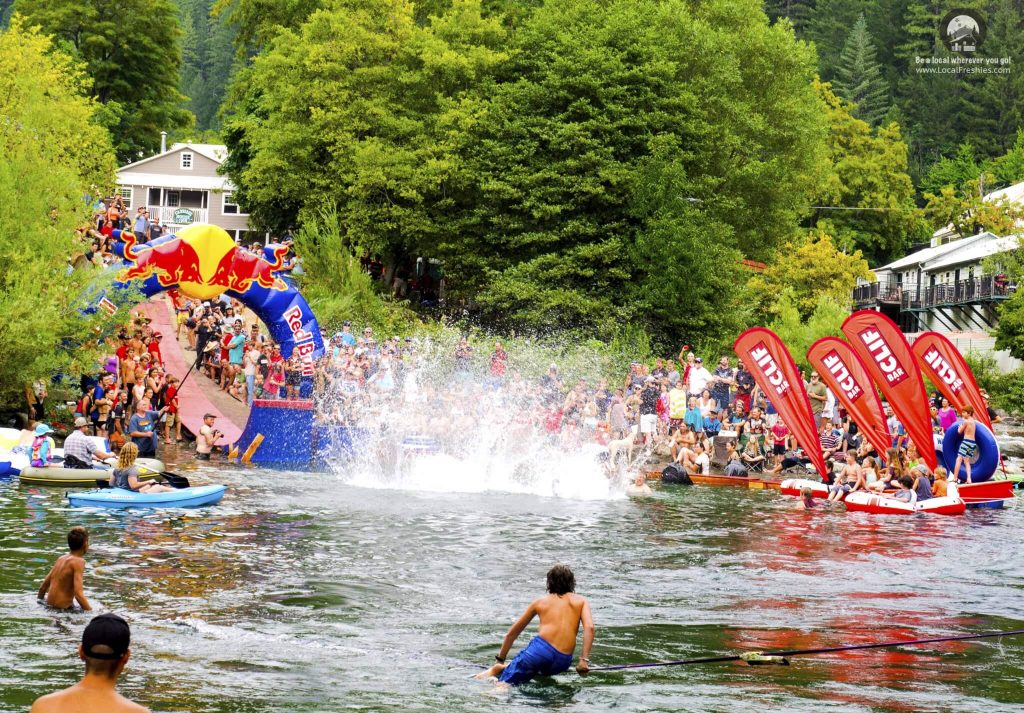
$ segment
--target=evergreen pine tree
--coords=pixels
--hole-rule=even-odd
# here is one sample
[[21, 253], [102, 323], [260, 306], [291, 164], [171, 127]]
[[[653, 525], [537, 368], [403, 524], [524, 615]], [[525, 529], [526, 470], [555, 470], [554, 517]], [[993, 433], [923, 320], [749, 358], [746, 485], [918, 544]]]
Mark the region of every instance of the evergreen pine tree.
[[966, 136], [978, 149], [982, 155], [993, 156], [1006, 152], [1015, 142], [1018, 128], [1024, 127], [1024, 58], [1024, 5], [1021, 0], [995, 0], [993, 8], [988, 17], [988, 30], [986, 38], [977, 54], [989, 60], [1009, 61], [1007, 65], [985, 65], [991, 69], [1008, 69], [1005, 73], [990, 72], [971, 76], [968, 81], [964, 107]]
[[839, 95], [848, 102], [857, 104], [853, 114], [872, 126], [877, 126], [887, 112], [889, 105], [889, 92], [876, 57], [876, 50], [869, 34], [865, 17], [862, 13], [854, 25], [844, 46], [837, 66], [834, 84]]
[[830, 81], [836, 77], [836, 69], [839, 63], [840, 56], [849, 32], [864, 8], [864, 0], [817, 0], [815, 10], [808, 23], [804, 39], [812, 40], [817, 50], [819, 72], [823, 80]]
[[793, 26], [798, 36], [802, 36], [815, 10], [815, 0], [765, 0], [765, 12], [772, 23], [780, 19], [787, 19]]

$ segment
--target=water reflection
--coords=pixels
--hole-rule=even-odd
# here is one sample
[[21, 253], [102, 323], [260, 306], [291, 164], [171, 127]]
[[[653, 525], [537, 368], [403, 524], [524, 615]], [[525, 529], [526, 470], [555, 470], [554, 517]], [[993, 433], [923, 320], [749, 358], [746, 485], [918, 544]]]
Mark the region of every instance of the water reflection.
[[643, 710], [1020, 710], [1024, 642], [965, 643], [798, 658], [787, 668], [730, 664], [595, 675], [583, 682], [572, 675], [503, 695], [466, 680], [474, 665], [489, 660], [510, 622], [543, 587], [543, 574], [553, 561], [568, 561], [576, 569], [580, 592], [591, 598], [599, 628], [594, 664], [668, 660], [760, 649], [812, 648], [1022, 626], [1024, 569], [1014, 548], [1024, 517], [1016, 510], [956, 518], [874, 518], [835, 511], [804, 514], [773, 492], [703, 487], [664, 489], [648, 500], [567, 501], [525, 494], [421, 493], [340, 486], [332, 476], [199, 470], [194, 478], [228, 483], [228, 495], [218, 507], [186, 513], [71, 511], [60, 492], [0, 484], [0, 609], [0, 711], [24, 710], [35, 696], [75, 680], [73, 652], [87, 616], [50, 614], [36, 606], [33, 593], [72, 524], [85, 524], [94, 535], [85, 584], [91, 598], [128, 616], [136, 638], [127, 692], [156, 709], [200, 711], [406, 710], [483, 711], [549, 709], [572, 711]]

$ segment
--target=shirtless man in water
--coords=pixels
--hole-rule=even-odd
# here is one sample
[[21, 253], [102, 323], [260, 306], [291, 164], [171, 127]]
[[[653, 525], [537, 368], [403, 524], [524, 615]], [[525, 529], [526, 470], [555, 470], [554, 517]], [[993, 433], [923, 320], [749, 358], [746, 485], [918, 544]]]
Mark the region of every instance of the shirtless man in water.
[[89, 537], [85, 527], [75, 526], [69, 532], [67, 538], [70, 553], [60, 557], [42, 583], [37, 595], [40, 600], [45, 599], [45, 604], [58, 609], [72, 609], [76, 599], [83, 610], [90, 611], [91, 607], [83, 592], [83, 579], [85, 564], [84, 556], [89, 550]]
[[963, 422], [958, 426], [958, 432], [964, 436], [959, 448], [951, 480], [955, 481], [959, 478], [961, 463], [966, 467], [966, 484], [972, 483], [971, 469], [971, 461], [977, 449], [976, 436], [976, 422], [974, 418], [974, 410], [969, 404], [962, 409]]
[[30, 713], [149, 713], [147, 709], [121, 696], [116, 689], [116, 683], [130, 656], [130, 630], [128, 624], [119, 616], [112, 614], [103, 614], [92, 619], [85, 629], [78, 652], [79, 656], [85, 663], [85, 675], [80, 682], [66, 689], [40, 697], [31, 707]]
[[[510, 628], [495, 659], [497, 663], [476, 676], [481, 679], [497, 677], [499, 682], [508, 685], [516, 685], [527, 682], [538, 676], [550, 676], [567, 670], [571, 665], [579, 628], [583, 626], [583, 651], [575, 670], [582, 676], [589, 672], [589, 656], [594, 638], [594, 627], [589, 602], [575, 593], [575, 578], [570, 568], [564, 565], [556, 565], [547, 573], [547, 586], [548, 594], [534, 601]], [[505, 659], [514, 642], [534, 617], [540, 615], [539, 633], [513, 660], [506, 665]]]

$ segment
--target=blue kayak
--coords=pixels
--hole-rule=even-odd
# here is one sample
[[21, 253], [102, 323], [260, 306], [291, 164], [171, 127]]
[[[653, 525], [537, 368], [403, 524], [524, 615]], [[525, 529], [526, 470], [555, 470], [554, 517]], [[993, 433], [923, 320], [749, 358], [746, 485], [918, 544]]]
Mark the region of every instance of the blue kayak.
[[68, 498], [72, 506], [79, 507], [130, 508], [185, 508], [216, 504], [221, 500], [226, 489], [224, 485], [208, 485], [178, 489], [169, 492], [141, 493], [118, 488], [95, 490], [79, 493], [69, 493]]

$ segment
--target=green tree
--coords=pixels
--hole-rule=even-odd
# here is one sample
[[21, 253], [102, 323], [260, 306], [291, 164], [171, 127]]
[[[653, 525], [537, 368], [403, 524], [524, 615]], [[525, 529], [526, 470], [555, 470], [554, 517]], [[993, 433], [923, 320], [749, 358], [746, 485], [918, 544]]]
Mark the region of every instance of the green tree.
[[755, 275], [750, 281], [751, 290], [759, 304], [759, 316], [768, 319], [780, 316], [778, 296], [788, 289], [790, 302], [796, 309], [801, 319], [809, 319], [819, 305], [822, 297], [828, 297], [835, 303], [847, 309], [851, 307], [851, 296], [858, 279], [871, 280], [874, 276], [859, 250], [849, 254], [839, 249], [830, 235], [820, 230], [812, 230], [799, 240], [785, 244], [761, 274]]
[[774, 23], [780, 19], [785, 19], [789, 21], [798, 35], [803, 33], [814, 11], [815, 5], [815, 0], [764, 0], [764, 10], [770, 21]]
[[188, 98], [184, 106], [195, 115], [195, 128], [201, 132], [219, 128], [219, 110], [224, 99], [229, 81], [237, 62], [234, 49], [235, 29], [223, 15], [214, 16], [210, 13], [213, 0], [178, 0], [183, 31], [180, 90]]
[[983, 172], [983, 168], [979, 162], [974, 146], [969, 142], [963, 142], [957, 148], [955, 154], [951, 157], [942, 157], [930, 167], [920, 183], [923, 191], [932, 192], [937, 192], [947, 185], [959, 190], [966, 188], [971, 181], [976, 182]]
[[855, 25], [864, 8], [863, 0], [817, 0], [814, 12], [806, 28], [805, 38], [814, 43], [818, 56], [818, 66], [823, 79], [832, 80], [836, 75], [836, 70], [840, 63], [840, 56], [851, 28]]
[[[791, 232], [823, 167], [823, 120], [811, 93], [812, 56], [783, 23], [769, 27], [754, 3], [622, 2], [554, 2], [537, 9], [513, 37], [513, 60], [503, 67], [469, 145], [479, 193], [462, 229], [441, 247], [456, 276], [454, 290], [467, 286], [484, 319], [532, 329], [579, 327], [605, 334], [622, 319], [643, 318], [660, 338], [673, 342], [740, 312], [735, 267], [738, 256], [764, 254]], [[670, 296], [685, 283], [684, 307]], [[657, 181], [673, 190], [657, 192]]]
[[91, 77], [94, 96], [104, 107], [103, 117], [113, 137], [118, 156], [123, 162], [160, 149], [160, 131], [187, 127], [191, 120], [190, 113], [180, 107], [183, 98], [178, 90], [178, 74], [181, 60], [180, 33], [176, 8], [171, 0], [15, 0], [15, 10], [25, 16], [27, 24], [40, 26], [44, 32], [54, 36], [61, 47], [82, 61]]
[[834, 83], [837, 93], [845, 100], [854, 106], [852, 114], [872, 126], [878, 125], [889, 110], [888, 88], [876, 57], [876, 50], [869, 33], [865, 16], [861, 14], [852, 28], [840, 55], [835, 71], [835, 79]]
[[102, 278], [92, 271], [68, 271], [68, 257], [75, 248], [74, 229], [90, 218], [89, 205], [82, 196], [99, 195], [113, 185], [114, 157], [107, 131], [96, 123], [100, 107], [87, 96], [90, 81], [79, 65], [52, 45], [50, 39], [29, 28], [16, 16], [9, 29], [0, 33], [0, 135], [0, 226], [0, 309], [5, 317], [0, 323], [0, 404], [7, 408], [23, 405], [22, 387], [30, 381], [92, 367], [93, 350], [80, 348], [96, 338], [94, 330], [106, 322], [99, 317], [85, 318], [78, 310], [86, 305], [82, 297], [87, 285]]
[[212, 14], [225, 20], [228, 24], [236, 29], [235, 44], [239, 55], [245, 57], [258, 54], [266, 48], [282, 29], [296, 30], [317, 9], [327, 4], [324, 0], [214, 0]]
[[1007, 350], [1017, 359], [1024, 359], [1024, 290], [1018, 289], [999, 309], [999, 322], [995, 331], [996, 341], [996, 349]]
[[1013, 184], [1024, 180], [1024, 128], [1018, 130], [1013, 146], [1008, 149], [1006, 153], [992, 160], [988, 167], [998, 185], [1003, 186]]
[[983, 187], [982, 179], [992, 180], [990, 175], [982, 173], [982, 178], [967, 182], [959, 187], [944, 186], [936, 193], [925, 192], [924, 197], [926, 201], [925, 214], [935, 230], [951, 225], [955, 239], [972, 236], [985, 231], [1001, 236], [1013, 234], [1024, 217], [1024, 206], [1003, 196], [995, 200], [983, 198], [987, 192]]
[[879, 263], [901, 252], [914, 238], [922, 237], [923, 223], [914, 202], [914, 187], [907, 172], [908, 150], [902, 139], [900, 127], [894, 124], [879, 127], [874, 133], [867, 123], [853, 116], [849, 106], [832, 92], [830, 85], [816, 82], [815, 87], [819, 93], [830, 127], [828, 146], [831, 163], [831, 172], [820, 185], [816, 199], [819, 205], [838, 208], [838, 210], [819, 210], [812, 217], [812, 222], [835, 238], [840, 247], [849, 251], [859, 249], [873, 262]]
[[967, 86], [964, 109], [968, 119], [965, 123], [966, 136], [985, 156], [992, 156], [1005, 152], [1013, 145], [1019, 129], [1024, 127], [1024, 70], [1020, 67], [1024, 60], [1024, 5], [1018, 0], [995, 0], [989, 13], [986, 39], [977, 53], [988, 60], [1009, 61], [1009, 65], [990, 65], [991, 68], [1005, 68], [1005, 73], [989, 73], [977, 75]]
[[850, 313], [846, 300], [838, 301], [831, 296], [823, 294], [818, 299], [817, 303], [809, 316], [803, 316], [797, 305], [797, 300], [791, 288], [784, 288], [778, 297], [777, 316], [769, 325], [772, 330], [776, 332], [790, 350], [795, 362], [802, 367], [808, 370], [807, 351], [816, 340], [828, 336], [842, 336], [841, 326]]

